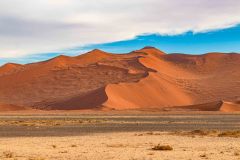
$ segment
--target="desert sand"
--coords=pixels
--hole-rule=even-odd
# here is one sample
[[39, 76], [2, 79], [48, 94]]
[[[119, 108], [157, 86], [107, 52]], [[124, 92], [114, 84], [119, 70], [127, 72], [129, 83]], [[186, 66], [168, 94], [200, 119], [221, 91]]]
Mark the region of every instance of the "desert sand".
[[[160, 160], [158, 159], [169, 160], [175, 159], [184, 160], [200, 160], [204, 159], [221, 160], [240, 160], [240, 145], [239, 114], [212, 114], [151, 114], [133, 115], [129, 114], [121, 115], [71, 115], [32, 115], [24, 116], [22, 115], [0, 116], [0, 159], [13, 160], [63, 160], [67, 159], [72, 160], [97, 160], [101, 159], [118, 160]], [[153, 150], [158, 146], [163, 147], [170, 146], [173, 150]]]
[[[156, 160], [154, 159], [171, 160], [175, 159], [182, 160], [200, 160], [204, 159], [219, 160], [240, 160], [240, 142], [237, 138], [199, 136], [193, 137], [169, 135], [162, 133], [162, 135], [150, 135], [142, 133], [108, 133], [106, 134], [101, 134], [81, 136], [71, 137], [60, 137], [16, 138], [0, 138], [0, 155], [1, 159], [34, 160], [63, 160], [67, 159], [72, 160], [97, 160], [101, 159], [118, 160]], [[157, 144], [168, 145], [172, 146], [173, 150], [171, 151], [156, 151], [151, 149]], [[142, 134], [142, 136], [137, 136]]]
[[145, 47], [145, 48], [131, 52], [127, 54], [117, 54], [107, 53], [97, 49], [75, 57], [59, 56], [49, 60], [41, 62], [23, 65], [14, 64], [10, 63], [0, 67], [0, 111], [29, 110], [35, 109], [42, 110], [81, 110], [83, 109], [109, 111], [110, 110], [153, 110], [162, 111], [187, 110], [210, 111], [234, 112], [239, 111], [240, 106], [239, 102], [240, 98], [240, 55], [236, 53], [209, 53], [201, 55], [173, 54], [167, 54], [153, 47]]

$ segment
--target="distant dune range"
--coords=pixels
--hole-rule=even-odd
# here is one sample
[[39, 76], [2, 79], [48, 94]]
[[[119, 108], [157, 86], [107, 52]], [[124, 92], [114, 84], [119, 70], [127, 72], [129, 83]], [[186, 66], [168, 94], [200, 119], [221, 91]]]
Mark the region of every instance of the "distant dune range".
[[54, 58], [47, 61], [23, 65], [15, 64], [6, 64], [0, 68], [0, 111], [30, 109], [53, 110], [78, 110], [83, 109], [108, 110], [161, 110], [165, 111], [178, 110], [218, 111], [229, 112], [240, 111], [240, 54], [234, 53], [210, 53], [202, 55], [167, 54], [153, 47], [145, 47], [145, 48], [126, 54], [113, 54], [104, 52], [100, 50], [94, 50], [85, 54], [74, 57], [60, 56]]

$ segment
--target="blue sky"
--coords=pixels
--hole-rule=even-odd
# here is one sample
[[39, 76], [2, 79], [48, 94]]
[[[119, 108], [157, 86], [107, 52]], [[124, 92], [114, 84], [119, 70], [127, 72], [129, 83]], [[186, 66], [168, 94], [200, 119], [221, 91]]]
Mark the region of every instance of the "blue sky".
[[73, 55], [79, 54], [95, 48], [99, 48], [111, 52], [127, 52], [147, 46], [154, 46], [168, 53], [177, 52], [196, 54], [215, 51], [224, 52], [239, 52], [240, 5], [240, 1], [236, 0], [150, 0], [80, 0], [42, 0], [38, 1], [28, 0], [2, 0], [0, 3], [0, 65], [7, 62], [26, 63], [39, 61], [48, 59], [60, 54]]
[[218, 30], [205, 32], [201, 33], [194, 33], [191, 31], [179, 35], [175, 35], [169, 36], [170, 35], [151, 34], [139, 35], [133, 39], [115, 42], [102, 44], [91, 45], [83, 47], [82, 49], [89, 50], [96, 48], [101, 49], [105, 51], [117, 53], [125, 53], [142, 48], [145, 46], [153, 46], [168, 53], [175, 53], [198, 54], [202, 54], [210, 52], [240, 52], [240, 25], [236, 25], [236, 26], [225, 29]]

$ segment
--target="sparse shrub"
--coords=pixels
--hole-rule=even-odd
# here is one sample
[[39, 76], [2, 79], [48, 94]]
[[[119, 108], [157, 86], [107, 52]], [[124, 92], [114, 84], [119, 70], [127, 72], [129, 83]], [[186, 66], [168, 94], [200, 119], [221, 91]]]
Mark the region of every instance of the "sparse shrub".
[[27, 160], [45, 160], [45, 158], [36, 157], [32, 157]]
[[119, 148], [126, 147], [128, 145], [120, 144], [109, 144], [111, 145], [107, 145], [107, 147], [115, 148]]
[[73, 145], [75, 144], [71, 145], [71, 147], [77, 147], [77, 145]]
[[230, 137], [239, 138], [240, 136], [240, 131], [226, 131], [224, 132], [220, 133], [219, 132], [218, 137]]
[[234, 154], [236, 156], [240, 156], [240, 153], [237, 151], [235, 151]]
[[196, 135], [207, 135], [207, 133], [205, 131], [201, 130], [195, 130], [191, 132], [191, 134]]
[[200, 157], [205, 158], [208, 156], [205, 154], [201, 154]]
[[150, 135], [154, 135], [154, 133], [152, 132], [148, 132], [145, 134]]
[[152, 152], [148, 153], [148, 155], [155, 155], [153, 154], [155, 153]]
[[6, 158], [13, 158], [14, 154], [14, 153], [9, 151], [5, 151], [4, 153], [3, 151], [3, 156]]
[[66, 150], [62, 151], [58, 152], [60, 153], [68, 153], [68, 151]]
[[52, 145], [53, 149], [54, 148], [58, 147], [56, 145]]
[[173, 150], [173, 148], [169, 145], [161, 145], [159, 144], [155, 146], [151, 149], [154, 150], [168, 151]]

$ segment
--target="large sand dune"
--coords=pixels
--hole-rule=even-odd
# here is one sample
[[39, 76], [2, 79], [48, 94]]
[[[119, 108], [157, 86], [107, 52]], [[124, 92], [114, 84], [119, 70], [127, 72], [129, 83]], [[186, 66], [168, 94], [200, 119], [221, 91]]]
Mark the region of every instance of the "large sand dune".
[[[150, 109], [163, 110], [167, 108], [176, 108], [180, 107], [189, 109], [193, 108], [197, 110], [235, 111], [239, 111], [239, 105], [236, 103], [231, 103], [240, 99], [240, 55], [235, 53], [210, 53], [202, 55], [167, 54], [153, 47], [145, 47], [145, 48], [126, 54], [113, 54], [98, 50], [94, 50], [85, 54], [76, 57], [60, 56], [47, 61], [23, 65], [13, 64], [6, 64], [0, 68], [0, 104], [3, 104], [11, 110], [16, 110], [16, 107], [8, 107], [11, 106], [24, 106], [27, 108], [50, 110], [67, 110], [90, 109], [108, 110], [109, 109], [121, 110], [130, 109]], [[223, 102], [221, 107], [215, 102]], [[0, 110], [5, 110], [2, 105]], [[205, 107], [201, 107], [204, 103]]]

